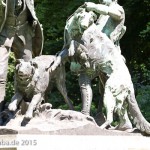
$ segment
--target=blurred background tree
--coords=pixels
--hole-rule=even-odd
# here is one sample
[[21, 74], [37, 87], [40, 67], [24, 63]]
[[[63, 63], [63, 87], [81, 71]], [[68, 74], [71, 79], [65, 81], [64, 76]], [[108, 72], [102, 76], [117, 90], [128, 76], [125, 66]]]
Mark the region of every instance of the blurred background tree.
[[[126, 20], [125, 25], [127, 26], [127, 30], [125, 34], [121, 40], [121, 47], [122, 53], [126, 59], [126, 63], [128, 67], [132, 77], [135, 89], [136, 95], [137, 100], [142, 112], [148, 121], [150, 122], [150, 70], [150, 9], [150, 4], [149, 0], [118, 0], [118, 3], [124, 8], [126, 16]], [[45, 40], [44, 45], [43, 54], [48, 54], [55, 55], [59, 51], [60, 51], [63, 45], [63, 32], [66, 20], [80, 5], [84, 4], [85, 0], [54, 0], [56, 1], [48, 0], [35, 0], [35, 8], [39, 19], [43, 26]], [[80, 111], [81, 109], [81, 103], [80, 92], [78, 82], [78, 76], [69, 71], [69, 64], [66, 64], [67, 78], [67, 83], [66, 81], [69, 96], [72, 100], [76, 109]], [[6, 99], [9, 100], [11, 99], [13, 92], [13, 84], [14, 78], [13, 80], [14, 70], [14, 58], [12, 53], [11, 55], [9, 65], [9, 69], [7, 87], [7, 92]], [[65, 103], [61, 95], [55, 87], [52, 92], [49, 96], [50, 100], [49, 100], [53, 105], [54, 109], [59, 107], [64, 109], [68, 108]], [[92, 106], [92, 114], [94, 115], [96, 111], [98, 102], [100, 98], [98, 90], [98, 82], [97, 78], [92, 81], [92, 86], [94, 94]], [[98, 0], [91, 0], [90, 2], [100, 3]]]

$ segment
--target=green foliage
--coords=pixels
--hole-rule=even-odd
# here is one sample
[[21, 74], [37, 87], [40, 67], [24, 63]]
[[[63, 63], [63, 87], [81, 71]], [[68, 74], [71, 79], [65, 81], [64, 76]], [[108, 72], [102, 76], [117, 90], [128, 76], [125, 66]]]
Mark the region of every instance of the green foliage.
[[147, 120], [150, 121], [150, 106], [149, 108], [150, 104], [150, 59], [148, 59], [148, 63], [147, 64], [149, 65], [146, 65], [143, 63], [140, 64], [135, 61], [134, 60], [134, 65], [133, 78], [132, 78], [134, 83], [136, 95], [136, 98], [143, 115], [144, 115]]
[[[126, 18], [125, 25], [127, 26], [127, 30], [124, 36], [121, 40], [121, 46], [122, 52], [126, 59], [127, 59], [127, 63], [130, 63], [130, 62], [135, 60], [139, 62], [137, 63], [143, 63], [147, 64], [147, 57], [150, 56], [150, 50], [149, 52], [150, 46], [150, 40], [149, 42], [150, 34], [149, 25], [150, 19], [149, 21], [150, 15], [150, 5], [149, 0], [120, 0], [119, 3], [123, 6], [125, 10]], [[131, 67], [130, 64], [129, 64], [129, 68]]]
[[150, 85], [141, 85], [139, 89], [138, 87], [137, 93], [138, 93], [136, 97], [138, 103], [142, 113], [149, 122], [150, 122]]
[[6, 89], [6, 97], [7, 101], [10, 101], [12, 96], [14, 93], [14, 75], [15, 63], [15, 59], [13, 53], [10, 53], [9, 61], [8, 70], [7, 80]]
[[145, 28], [144, 30], [140, 32], [140, 36], [145, 39], [146, 38], [150, 38], [150, 22], [148, 22], [146, 26], [146, 30]]
[[63, 107], [64, 108], [68, 108], [68, 107], [65, 102], [62, 96], [58, 91], [59, 90], [55, 89], [57, 87], [53, 87], [55, 88], [51, 91], [52, 92], [48, 94], [48, 102], [51, 103], [53, 108]]
[[135, 61], [131, 64], [133, 65], [132, 76], [133, 74], [132, 78], [135, 88], [137, 94], [137, 90], [140, 88], [142, 87], [140, 86], [145, 86], [150, 85], [150, 57], [147, 62], [147, 66], [145, 63], [141, 63], [141, 64], [136, 61]]
[[57, 0], [53, 1], [47, 0], [40, 1], [42, 0], [36, 0], [35, 2], [36, 10], [38, 17], [40, 21], [43, 25], [45, 41], [44, 47], [43, 54], [55, 54], [62, 49], [63, 44], [63, 40], [64, 28], [67, 18], [81, 5], [86, 1], [82, 0], [71, 0], [73, 1], [67, 0]]

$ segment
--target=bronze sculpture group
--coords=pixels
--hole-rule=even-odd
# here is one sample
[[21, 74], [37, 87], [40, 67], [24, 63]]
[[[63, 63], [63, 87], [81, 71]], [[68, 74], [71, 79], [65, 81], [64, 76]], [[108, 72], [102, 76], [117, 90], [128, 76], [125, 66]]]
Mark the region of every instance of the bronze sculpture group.
[[[14, 23], [7, 17], [3, 27], [0, 32], [0, 43], [4, 36], [3, 46], [0, 47], [0, 68], [2, 63], [8, 64], [3, 60], [6, 56], [7, 60], [10, 47], [16, 54], [16, 59], [24, 59], [19, 61], [19, 64], [16, 65], [15, 83], [15, 93], [8, 107], [9, 111], [16, 111], [19, 102], [23, 100], [29, 103], [29, 105], [25, 114], [25, 118], [32, 119], [34, 110], [40, 106], [41, 102], [45, 100], [46, 93], [50, 92], [49, 87], [53, 78], [55, 78], [59, 90], [63, 96], [70, 109], [73, 109], [73, 106], [67, 95], [65, 84], [65, 63], [69, 58], [71, 62], [71, 69], [79, 74], [79, 83], [82, 101], [82, 113], [86, 115], [90, 115], [90, 111], [93, 94], [91, 87], [91, 81], [98, 76], [103, 90], [99, 93], [103, 95], [103, 102], [106, 109], [106, 121], [100, 126], [102, 129], [110, 126], [113, 121], [113, 113], [115, 112], [119, 115], [120, 122], [117, 128], [121, 130], [131, 129], [132, 125], [128, 116], [128, 111], [133, 118], [133, 122], [140, 131], [150, 134], [150, 123], [147, 122], [141, 113], [135, 98], [133, 85], [129, 71], [125, 63], [125, 58], [121, 55], [121, 51], [119, 41], [125, 33], [126, 29], [124, 25], [125, 15], [123, 8], [117, 3], [117, 0], [102, 0], [103, 4], [95, 4], [91, 2], [87, 2], [76, 10], [68, 19], [64, 31], [64, 46], [57, 56], [44, 56], [34, 57], [41, 54], [42, 42], [42, 32], [35, 32], [35, 30], [41, 29], [38, 20], [35, 15], [34, 9], [30, 10], [28, 7], [29, 3], [33, 6], [33, 0], [19, 0], [17, 4], [22, 11], [17, 14], [18, 18], [25, 11], [24, 19], [20, 26], [20, 30], [17, 29], [18, 23], [11, 31], [9, 28], [9, 23]], [[7, 66], [5, 65], [3, 70], [0, 70], [0, 90], [3, 96], [0, 100], [3, 101], [4, 97], [4, 90], [6, 78]], [[9, 0], [1, 0], [1, 7], [5, 10], [9, 5], [10, 9], [12, 5]], [[30, 29], [27, 34], [32, 35], [28, 38], [24, 34], [23, 30], [26, 26]], [[7, 30], [12, 34], [11, 35], [3, 34]], [[22, 43], [21, 47], [17, 46], [18, 40]], [[31, 43], [26, 43], [32, 37]], [[34, 44], [39, 47], [36, 49]], [[12, 14], [10, 14], [12, 20], [13, 20]], [[40, 40], [39, 44], [36, 38]], [[27, 20], [29, 16], [31, 20]], [[4, 44], [11, 44], [9, 46]], [[126, 109], [128, 105], [129, 110]], [[16, 15], [14, 11], [13, 15]], [[97, 14], [101, 14], [98, 17]], [[5, 73], [5, 79], [3, 78]], [[22, 53], [26, 55], [21, 55]]]

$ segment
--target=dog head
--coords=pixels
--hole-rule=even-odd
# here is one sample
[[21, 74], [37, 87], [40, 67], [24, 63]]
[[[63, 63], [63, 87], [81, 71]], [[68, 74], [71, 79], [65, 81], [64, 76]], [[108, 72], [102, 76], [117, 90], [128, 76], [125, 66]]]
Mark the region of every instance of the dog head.
[[90, 11], [88, 12], [83, 8], [79, 8], [75, 13], [75, 18], [76, 16], [78, 26], [81, 33], [85, 30], [91, 25], [92, 25], [97, 18], [97, 16], [94, 12]]
[[37, 68], [38, 68], [38, 64], [35, 62], [29, 61], [27, 62], [22, 59], [18, 59], [16, 62], [16, 73], [19, 78], [23, 80], [29, 79], [30, 78], [34, 75], [36, 67]]

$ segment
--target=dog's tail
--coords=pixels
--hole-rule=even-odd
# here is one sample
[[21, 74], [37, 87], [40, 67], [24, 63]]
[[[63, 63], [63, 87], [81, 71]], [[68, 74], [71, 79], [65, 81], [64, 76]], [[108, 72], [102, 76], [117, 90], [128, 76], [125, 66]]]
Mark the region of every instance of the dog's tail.
[[131, 93], [128, 98], [129, 108], [129, 112], [130, 114], [133, 118], [133, 122], [139, 130], [145, 133], [150, 134], [150, 123], [145, 119], [140, 110], [136, 100], [135, 97], [134, 93]]

